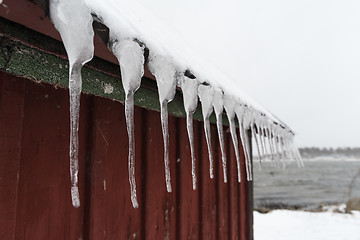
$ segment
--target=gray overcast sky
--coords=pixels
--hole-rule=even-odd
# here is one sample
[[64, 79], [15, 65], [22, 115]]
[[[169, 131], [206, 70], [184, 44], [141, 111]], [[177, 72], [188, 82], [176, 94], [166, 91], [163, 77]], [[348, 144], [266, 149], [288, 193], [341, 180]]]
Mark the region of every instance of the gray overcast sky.
[[137, 0], [150, 11], [166, 22], [181, 35], [188, 44], [206, 59], [240, 83], [246, 92], [286, 123], [297, 133], [297, 145], [302, 146], [335, 147], [349, 146], [360, 147], [360, 93], [360, 0], [254, 0], [250, 1], [240, 0], [150, 0]]

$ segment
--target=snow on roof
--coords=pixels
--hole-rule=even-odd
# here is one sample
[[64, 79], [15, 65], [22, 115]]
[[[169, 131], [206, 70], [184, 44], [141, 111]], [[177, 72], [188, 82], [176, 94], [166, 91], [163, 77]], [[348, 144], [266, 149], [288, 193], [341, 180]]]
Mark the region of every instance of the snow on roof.
[[271, 114], [263, 107], [246, 94], [235, 81], [213, 66], [183, 43], [182, 38], [177, 32], [172, 30], [159, 19], [150, 13], [140, 4], [135, 1], [121, 0], [84, 0], [85, 5], [89, 7], [93, 13], [100, 17], [104, 24], [118, 34], [121, 39], [136, 39], [143, 43], [149, 48], [152, 55], [158, 55], [167, 56], [176, 66], [178, 71], [183, 72], [189, 70], [195, 75], [197, 80], [201, 83], [206, 82], [210, 84], [214, 87], [218, 87], [235, 97], [235, 100], [252, 107], [264, 114], [271, 120], [281, 124], [283, 123]]
[[[81, 67], [93, 58], [94, 50], [93, 40], [94, 34], [92, 24], [94, 20], [99, 21], [109, 28], [109, 48], [118, 59], [121, 71], [121, 77], [126, 95], [125, 104], [125, 112], [129, 142], [129, 180], [131, 187], [131, 197], [133, 206], [137, 207], [134, 161], [135, 147], [134, 143], [133, 114], [134, 93], [139, 87], [144, 71], [144, 62], [155, 77], [158, 86], [164, 142], [164, 154], [166, 185], [168, 192], [172, 192], [171, 185], [169, 163], [169, 141], [167, 104], [174, 98], [176, 85], [182, 88], [186, 113], [192, 160], [193, 189], [196, 189], [195, 159], [192, 124], [192, 115], [196, 108], [199, 96], [202, 105], [206, 138], [208, 145], [210, 165], [212, 167], [212, 154], [210, 140], [209, 122], [208, 118], [214, 108], [217, 121], [218, 133], [222, 152], [224, 172], [226, 174], [226, 162], [223, 143], [222, 115], [224, 107], [229, 120], [233, 144], [235, 148], [239, 182], [240, 180], [240, 157], [236, 129], [236, 117], [239, 125], [241, 143], [245, 152], [245, 157], [247, 180], [252, 180], [250, 142], [246, 131], [251, 130], [260, 158], [291, 158], [301, 161], [297, 149], [292, 145], [293, 132], [284, 124], [246, 94], [241, 89], [236, 83], [225, 74], [219, 71], [183, 44], [180, 37], [159, 20], [150, 14], [136, 1], [126, 0], [50, 0], [50, 16], [55, 26], [60, 33], [69, 58], [70, 123], [71, 121], [70, 146], [71, 176], [73, 204], [76, 208], [80, 204], [78, 194], [77, 181], [78, 165], [77, 161], [78, 147], [78, 128], [81, 86]], [[149, 51], [149, 56], [145, 60], [144, 51], [146, 47]], [[196, 79], [189, 78], [187, 72], [191, 72]], [[210, 168], [210, 177], [213, 177], [212, 168]], [[224, 174], [224, 182], [228, 177]]]

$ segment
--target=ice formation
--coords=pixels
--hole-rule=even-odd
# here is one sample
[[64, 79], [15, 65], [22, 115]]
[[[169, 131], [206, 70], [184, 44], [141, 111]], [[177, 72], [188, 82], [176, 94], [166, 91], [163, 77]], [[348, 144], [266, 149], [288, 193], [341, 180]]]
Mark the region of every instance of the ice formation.
[[254, 139], [258, 149], [258, 156], [259, 160], [270, 159], [274, 167], [280, 167], [281, 164], [285, 168], [285, 160], [293, 159], [298, 162], [299, 167], [303, 167], [303, 163], [300, 155], [298, 149], [294, 146], [293, 141], [294, 136], [292, 132], [278, 124], [271, 124], [263, 115], [254, 117], [250, 126], [252, 133]]
[[[90, 9], [84, 6], [82, 1], [62, 0], [63, 1], [51, 0], [50, 3], [50, 10], [51, 18], [55, 26], [60, 33], [69, 59], [69, 84], [70, 106], [70, 167], [71, 187], [72, 203], [75, 208], [79, 207], [80, 203], [78, 187], [78, 170], [79, 172], [78, 155], [79, 147], [78, 140], [79, 118], [80, 102], [80, 98], [82, 86], [81, 69], [84, 64], [93, 58], [94, 48], [93, 41], [94, 33], [92, 27], [92, 18]], [[74, 9], [76, 9], [76, 14], [74, 13]]]
[[197, 107], [198, 99], [197, 94], [198, 96], [198, 83], [196, 79], [192, 79], [185, 76], [181, 76], [179, 80], [179, 84], [182, 90], [183, 94], [183, 98], [184, 106], [186, 114], [187, 129], [190, 146], [191, 157], [192, 161], [192, 183], [194, 191], [196, 188], [196, 184], [197, 180], [196, 175], [196, 161], [194, 145], [193, 122], [193, 114], [195, 111]]
[[[299, 152], [293, 143], [294, 134], [290, 129], [244, 93], [226, 76], [212, 67], [182, 46], [180, 41], [158, 21], [154, 20], [136, 1], [122, 0], [50, 0], [50, 11], [51, 19], [59, 32], [64, 43], [69, 60], [70, 126], [70, 171], [72, 204], [76, 207], [80, 206], [78, 183], [78, 173], [79, 169], [78, 158], [79, 147], [78, 140], [80, 97], [82, 84], [81, 71], [83, 65], [92, 59], [94, 51], [92, 22], [94, 18], [110, 29], [109, 47], [117, 58], [120, 66], [122, 82], [125, 92], [125, 113], [129, 144], [128, 164], [129, 168], [129, 180], [131, 188], [131, 198], [134, 208], [138, 207], [136, 194], [135, 171], [134, 104], [134, 93], [139, 88], [144, 71], [144, 47], [149, 50], [147, 65], [151, 73], [155, 76], [158, 88], [161, 116], [161, 121], [164, 144], [164, 158], [166, 187], [168, 192], [172, 192], [169, 164], [169, 141], [167, 104], [174, 98], [177, 81], [183, 92], [184, 104], [186, 115], [192, 162], [192, 171], [193, 189], [196, 189], [196, 178], [193, 124], [193, 114], [196, 109], [198, 96], [201, 102], [210, 166], [210, 178], [214, 176], [209, 117], [214, 109], [216, 118], [224, 177], [224, 182], [228, 181], [222, 119], [224, 107], [230, 124], [230, 132], [236, 155], [238, 182], [241, 180], [239, 143], [237, 135], [235, 115], [238, 120], [241, 143], [244, 151], [247, 180], [252, 181], [252, 161], [249, 129], [255, 142], [260, 165], [263, 160], [270, 159], [275, 166], [279, 166], [279, 160], [294, 159], [298, 162], [299, 166], [303, 166]], [[186, 70], [190, 70], [196, 76], [195, 80], [186, 76]], [[209, 82], [209, 86], [202, 83]]]
[[164, 146], [164, 156], [165, 172], [167, 192], [172, 192], [171, 181], [169, 163], [169, 142], [168, 121], [168, 117], [167, 104], [173, 100], [175, 93], [176, 89], [176, 85], [177, 71], [175, 67], [172, 62], [167, 58], [163, 56], [159, 55], [150, 55], [148, 61], [148, 67], [152, 74], [155, 76], [158, 88], [159, 97], [161, 112], [161, 121], [163, 134]]
[[209, 160], [210, 170], [209, 168], [210, 178], [214, 178], [213, 162], [213, 158], [211, 142], [211, 134], [210, 123], [209, 118], [213, 111], [213, 104], [214, 90], [212, 86], [200, 85], [199, 84], [198, 91], [198, 95], [201, 102], [203, 119], [204, 121], [204, 129], [207, 143]]
[[225, 111], [226, 111], [229, 122], [230, 131], [235, 152], [236, 159], [237, 165], [237, 172], [238, 182], [241, 182], [241, 178], [240, 161], [240, 155], [239, 151], [238, 140], [236, 132], [235, 117], [235, 111], [236, 103], [233, 98], [233, 97], [227, 94], [225, 94], [223, 99]]
[[213, 106], [215, 111], [216, 118], [217, 124], [217, 129], [218, 133], [219, 141], [222, 157], [222, 163], [224, 180], [225, 184], [227, 181], [227, 175], [226, 156], [224, 143], [224, 139], [222, 115], [224, 110], [223, 95], [223, 91], [219, 88], [214, 88]]
[[247, 143], [244, 135], [244, 128], [243, 123], [245, 111], [244, 113], [244, 106], [241, 104], [237, 104], [234, 109], [236, 115], [238, 120], [239, 126], [240, 139], [240, 143], [242, 146], [244, 153], [246, 166], [247, 180], [249, 180], [249, 173], [247, 161], [247, 149], [246, 151]]
[[224, 111], [224, 106], [223, 95], [224, 95], [221, 89], [219, 88], [214, 88], [214, 93], [213, 104], [212, 102], [215, 111], [216, 121], [216, 125], [218, 133], [221, 153], [221, 157], [223, 170], [224, 180], [225, 184], [227, 181], [227, 176], [226, 161], [226, 157], [224, 141], [224, 132], [222, 120], [222, 115]]
[[132, 39], [122, 40], [118, 41], [117, 34], [110, 33], [111, 50], [118, 60], [120, 67], [122, 82], [125, 93], [125, 113], [127, 128], [129, 144], [128, 166], [129, 170], [129, 179], [131, 190], [131, 200], [134, 208], [138, 207], [136, 192], [135, 171], [135, 149], [134, 126], [134, 93], [140, 86], [142, 77], [144, 73], [144, 47], [140, 45]]
[[[249, 125], [253, 139], [254, 139], [258, 155], [259, 167], [261, 170], [261, 164], [263, 156], [262, 147], [263, 147], [261, 142], [260, 141], [258, 134], [259, 130], [256, 125], [255, 122], [255, 116], [254, 116], [249, 124]], [[253, 112], [253, 114], [257, 114], [255, 113]]]
[[252, 114], [251, 114], [249, 109], [242, 104], [238, 104], [235, 108], [235, 112], [238, 119], [239, 124], [239, 128], [241, 143], [244, 151], [245, 161], [246, 170], [247, 176], [247, 180], [250, 181], [252, 180], [252, 170], [250, 152], [250, 147], [249, 145], [250, 141], [248, 138], [247, 130], [250, 128], [250, 118], [252, 118]]

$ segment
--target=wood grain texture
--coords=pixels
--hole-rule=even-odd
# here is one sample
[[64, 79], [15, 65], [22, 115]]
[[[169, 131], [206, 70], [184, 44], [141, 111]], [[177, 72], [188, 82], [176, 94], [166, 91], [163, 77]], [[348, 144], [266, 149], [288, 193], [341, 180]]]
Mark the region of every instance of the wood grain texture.
[[82, 97], [81, 123], [79, 133], [80, 140], [79, 159], [80, 170], [79, 177], [79, 187], [82, 204], [79, 209], [73, 208], [71, 204], [70, 192], [68, 143], [69, 139], [69, 113], [68, 95], [66, 91], [58, 91], [47, 85], [38, 85], [26, 80], [25, 84], [23, 122], [21, 144], [21, 153], [16, 218], [16, 234], [15, 239], [77, 239], [82, 237], [82, 230], [84, 198], [84, 166], [86, 139], [87, 128], [86, 103]]
[[14, 231], [16, 224], [16, 212], [17, 192], [19, 179], [20, 159], [20, 153], [22, 134], [23, 112], [24, 98], [23, 100], [24, 88], [24, 81], [22, 80], [18, 81], [17, 79], [6, 74], [0, 71], [0, 153], [0, 239], [14, 239]]
[[229, 183], [223, 183], [223, 172], [221, 164], [221, 153], [215, 126], [211, 125], [212, 145], [214, 155], [215, 179], [209, 179], [209, 163], [207, 147], [202, 122], [194, 121], [195, 152], [196, 151], [197, 190], [192, 190], [191, 161], [185, 118], [169, 117], [170, 147], [170, 164], [173, 193], [166, 193], [163, 154], [163, 143], [160, 119], [158, 112], [143, 109], [139, 107], [135, 107], [136, 178], [139, 209], [134, 209], [131, 204], [128, 176], [128, 142], [123, 104], [109, 99], [83, 94], [81, 98], [80, 123], [79, 135], [80, 141], [79, 161], [80, 165], [79, 180], [81, 206], [78, 210], [71, 206], [69, 162], [69, 105], [68, 92], [64, 89], [56, 89], [50, 84], [41, 84], [0, 71], [0, 239], [180, 239], [252, 239], [252, 222], [250, 204], [251, 185], [245, 181], [245, 172], [243, 151], [241, 161], [243, 179], [241, 185], [237, 181], [236, 159], [229, 132], [225, 126], [225, 141], [228, 164]]
[[210, 180], [210, 167], [207, 144], [205, 138], [205, 132], [203, 128], [202, 128], [200, 137], [204, 140], [201, 141], [202, 155], [200, 161], [201, 166], [200, 169], [200, 174], [199, 178], [201, 179], [199, 184], [202, 197], [200, 207], [202, 208], [201, 215], [201, 224], [202, 238], [205, 239], [212, 240], [216, 239], [216, 233], [218, 228], [217, 223], [217, 201], [218, 203], [217, 194], [217, 186], [216, 182], [218, 178], [217, 171], [217, 165], [218, 159], [214, 158], [218, 156], [215, 146], [216, 127], [212, 124], [211, 129], [212, 145], [214, 161], [214, 178]]

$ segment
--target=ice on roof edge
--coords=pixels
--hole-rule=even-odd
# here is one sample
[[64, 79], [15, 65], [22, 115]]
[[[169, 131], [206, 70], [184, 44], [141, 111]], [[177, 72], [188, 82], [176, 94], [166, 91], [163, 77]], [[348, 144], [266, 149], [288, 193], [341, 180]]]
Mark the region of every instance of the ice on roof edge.
[[[169, 141], [167, 105], [174, 98], [176, 83], [184, 90], [185, 104], [191, 99], [191, 103], [199, 96], [204, 109], [204, 126], [208, 143], [211, 139], [207, 118], [214, 107], [217, 114], [217, 121], [220, 122], [219, 111], [224, 107], [230, 122], [230, 128], [235, 150], [239, 149], [235, 119], [239, 122], [241, 143], [245, 153], [247, 180], [252, 180], [250, 148], [251, 143], [246, 132], [250, 130], [257, 146], [259, 161], [263, 158], [277, 159], [294, 158], [301, 164], [299, 153], [293, 144], [293, 132], [284, 124], [244, 93], [224, 74], [202, 61], [178, 41], [174, 41], [173, 37], [162, 23], [148, 14], [141, 6], [134, 1], [122, 0], [50, 0], [50, 16], [55, 26], [61, 34], [69, 59], [70, 123], [70, 171], [72, 187], [71, 193], [74, 207], [79, 207], [80, 203], [77, 184], [78, 166], [78, 134], [80, 99], [82, 81], [81, 74], [81, 69], [84, 64], [92, 59], [94, 52], [93, 38], [94, 34], [92, 27], [94, 16], [109, 28], [111, 45], [110, 49], [118, 59], [121, 70], [121, 75], [126, 94], [126, 117], [129, 140], [129, 180], [131, 187], [131, 198], [134, 208], [138, 207], [136, 194], [134, 154], [133, 119], [133, 94], [138, 88], [143, 74], [144, 54], [144, 44], [149, 50], [149, 55], [147, 63], [149, 69], [155, 77], [158, 86], [164, 144], [164, 160], [167, 191], [171, 193], [171, 187], [168, 155]], [[189, 141], [193, 146], [192, 127], [192, 116], [193, 110], [190, 105], [185, 107], [187, 114]], [[191, 147], [193, 188], [196, 189], [195, 158], [194, 149]], [[236, 150], [238, 177], [240, 183], [240, 156]], [[219, 139], [222, 138], [222, 124], [217, 124]], [[197, 77], [191, 80], [185, 73], [189, 70]], [[219, 102], [213, 102], [215, 92], [217, 100], [223, 98], [223, 105], [219, 107]], [[210, 165], [212, 165], [211, 146], [208, 144]], [[197, 91], [186, 87], [191, 84]], [[210, 166], [210, 178], [214, 176]], [[211, 84], [204, 88], [204, 82]]]

